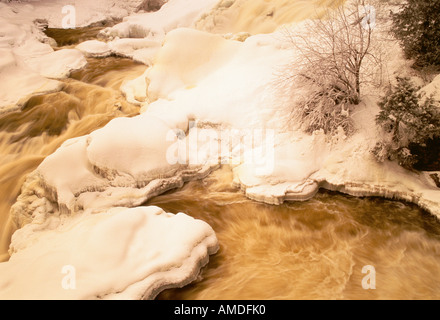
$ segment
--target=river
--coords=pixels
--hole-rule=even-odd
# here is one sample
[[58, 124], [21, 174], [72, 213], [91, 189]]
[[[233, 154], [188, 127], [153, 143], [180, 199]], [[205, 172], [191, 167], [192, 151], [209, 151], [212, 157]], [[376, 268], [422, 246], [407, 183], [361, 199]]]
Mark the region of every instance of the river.
[[[375, 198], [358, 198], [322, 190], [313, 200], [273, 206], [251, 201], [232, 185], [232, 170], [227, 167], [223, 167], [203, 180], [187, 183], [184, 187], [153, 198], [145, 205], [155, 205], [174, 213], [182, 212], [209, 223], [216, 232], [220, 245], [220, 250], [203, 270], [196, 282], [184, 288], [165, 290], [157, 299], [427, 299], [440, 298], [440, 223], [436, 218], [412, 204]], [[138, 114], [139, 108], [128, 103], [118, 90], [124, 79], [132, 79], [142, 74], [147, 67], [127, 59], [111, 57], [102, 59], [88, 59], [89, 63], [85, 69], [73, 73], [69, 79], [64, 80], [64, 89], [60, 92], [34, 97], [19, 111], [0, 115], [0, 200], [1, 260], [8, 260], [7, 248], [15, 228], [9, 218], [9, 210], [19, 193], [26, 174], [36, 169], [43, 159], [52, 153], [67, 139], [87, 134], [103, 126], [115, 117], [130, 117]], [[374, 275], [375, 290], [362, 287], [364, 277]], [[69, 33], [66, 45], [75, 44], [75, 36]], [[89, 38], [83, 29], [78, 37]], [[370, 273], [362, 272], [365, 266], [371, 266]]]

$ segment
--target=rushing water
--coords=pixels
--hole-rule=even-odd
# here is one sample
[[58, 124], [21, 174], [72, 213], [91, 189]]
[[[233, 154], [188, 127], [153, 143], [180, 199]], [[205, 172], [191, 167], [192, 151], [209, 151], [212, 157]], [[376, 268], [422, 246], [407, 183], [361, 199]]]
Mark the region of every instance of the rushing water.
[[[224, 168], [202, 181], [190, 182], [181, 190], [156, 197], [147, 203], [174, 213], [183, 212], [209, 223], [216, 232], [221, 248], [201, 274], [199, 281], [182, 289], [166, 290], [157, 299], [387, 299], [440, 299], [440, 223], [436, 218], [412, 205], [376, 198], [357, 198], [323, 191], [310, 201], [289, 203], [279, 206], [266, 205], [246, 199], [239, 191], [231, 186], [232, 179], [230, 169]], [[362, 279], [371, 273], [362, 273], [363, 266], [374, 266], [376, 273], [376, 290], [363, 290]]]
[[[202, 271], [198, 281], [184, 288], [164, 291], [157, 299], [407, 299], [440, 298], [440, 222], [414, 205], [374, 198], [356, 198], [328, 192], [320, 192], [313, 200], [272, 206], [251, 201], [232, 185], [232, 175], [229, 168], [225, 167], [203, 180], [188, 183], [181, 189], [151, 199], [146, 205], [156, 205], [171, 213], [183, 212], [209, 223], [216, 232], [220, 245], [219, 251]], [[18, 195], [26, 174], [34, 170], [43, 159], [54, 151], [67, 139], [86, 134], [102, 126], [115, 117], [137, 115], [138, 108], [126, 102], [117, 89], [125, 79], [131, 79], [143, 73], [145, 67], [129, 60], [111, 57], [103, 59], [90, 59], [86, 68], [71, 75], [61, 92], [35, 97], [28, 102], [21, 111], [0, 115], [0, 229], [1, 233], [0, 252], [3, 260], [7, 258], [7, 249], [14, 227], [9, 219], [9, 210]], [[94, 38], [97, 29], [72, 32], [54, 30], [53, 35], [61, 45], [70, 45], [82, 39]], [[362, 268], [367, 265], [374, 266], [376, 271], [376, 290], [362, 289]]]
[[138, 114], [139, 108], [128, 103], [118, 90], [124, 79], [132, 79], [142, 74], [147, 66], [136, 63], [129, 59], [111, 57], [103, 59], [88, 59], [88, 64], [86, 68], [72, 74], [71, 78], [64, 81], [64, 87], [62, 91], [55, 93], [32, 97], [20, 111], [0, 115], [0, 235], [0, 261], [8, 259], [7, 252], [11, 235], [16, 230], [9, 216], [10, 207], [14, 203], [27, 174], [36, 169], [43, 159], [55, 151], [62, 143], [68, 139], [87, 134], [105, 125], [113, 118], [123, 116], [132, 116]]

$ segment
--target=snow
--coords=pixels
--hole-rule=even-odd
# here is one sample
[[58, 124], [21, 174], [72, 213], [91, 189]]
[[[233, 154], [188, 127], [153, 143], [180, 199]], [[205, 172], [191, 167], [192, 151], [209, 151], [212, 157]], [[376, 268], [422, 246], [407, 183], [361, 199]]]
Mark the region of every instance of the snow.
[[[235, 182], [252, 199], [277, 204], [287, 200], [307, 200], [322, 186], [358, 195], [380, 194], [379, 190], [390, 190], [382, 195], [406, 200], [410, 198], [422, 205], [432, 200], [437, 191], [423, 179], [391, 163], [377, 164], [370, 153], [378, 138], [374, 123], [374, 101], [370, 101], [356, 114], [358, 133], [352, 138], [341, 136], [329, 141], [323, 133], [317, 132], [310, 136], [296, 131], [286, 131], [282, 124], [286, 119], [280, 118], [275, 107], [277, 98], [273, 90], [274, 72], [278, 66], [289, 63], [292, 52], [280, 41], [280, 34], [251, 36], [243, 42], [225, 39], [221, 36], [186, 28], [180, 28], [168, 33], [152, 67], [140, 78], [125, 84], [127, 92], [133, 90], [129, 98], [134, 99], [145, 91], [143, 113], [135, 118], [117, 119], [88, 136], [66, 144], [42, 163], [37, 172], [43, 186], [43, 197], [52, 202], [56, 201], [59, 207], [69, 213], [84, 210], [100, 210], [114, 206], [136, 206], [158, 193], [181, 186], [184, 181], [204, 176], [218, 164], [218, 157], [235, 166]], [[272, 153], [261, 154], [266, 161], [255, 161], [261, 153], [256, 150], [264, 146], [265, 141], [254, 141], [251, 147], [241, 149], [240, 140], [251, 129], [271, 129], [277, 132]], [[176, 163], [171, 163], [167, 157], [175, 145], [174, 140], [179, 129], [184, 135], [180, 142], [191, 149]], [[17, 221], [27, 221], [22, 217], [32, 215], [25, 207], [35, 208], [34, 201], [21, 197], [13, 209]], [[220, 153], [214, 152], [212, 147], [227, 141], [228, 147]], [[430, 210], [437, 215], [438, 210], [434, 204]], [[213, 134], [214, 139], [206, 139], [206, 133]], [[197, 126], [190, 127], [194, 119]], [[254, 153], [246, 158], [246, 152]]]
[[[142, 77], [148, 85], [147, 100], [154, 102], [142, 108], [147, 115], [184, 113], [200, 121], [238, 128], [271, 128], [278, 130], [274, 148], [274, 164], [270, 174], [257, 174], [259, 166], [252, 157], [250, 162], [243, 161], [234, 169], [236, 185], [245, 191], [247, 196], [253, 199], [273, 204], [279, 204], [287, 200], [308, 200], [322, 187], [359, 196], [366, 195], [382, 196], [414, 202], [440, 217], [439, 192], [424, 175], [408, 172], [392, 162], [377, 163], [370, 152], [380, 137], [375, 125], [374, 118], [378, 110], [374, 100], [365, 100], [364, 107], [360, 107], [354, 116], [358, 133], [349, 139], [342, 135], [330, 141], [319, 131], [310, 136], [296, 131], [287, 132], [275, 122], [283, 123], [284, 118], [272, 118], [277, 111], [270, 108], [277, 104], [273, 99], [273, 77], [278, 66], [289, 63], [291, 56], [279, 41], [280, 34], [251, 36], [242, 43], [227, 40], [222, 37], [189, 29], [178, 29], [168, 34], [154, 64]], [[389, 73], [406, 72], [394, 61], [387, 66]], [[393, 57], [400, 56], [395, 50]]]
[[75, 47], [88, 57], [100, 58], [114, 55], [129, 58], [147, 65], [151, 65], [157, 52], [161, 48], [161, 43], [147, 39], [136, 39], [126, 38], [122, 39], [117, 39], [107, 42], [95, 40], [84, 41]]
[[203, 221], [196, 220], [182, 213], [176, 215], [168, 213], [157, 207], [139, 207], [134, 209], [116, 208], [110, 211], [94, 215], [78, 215], [73, 220], [55, 216], [48, 219], [44, 226], [34, 222], [19, 230], [14, 236], [26, 239], [10, 249], [15, 252], [8, 262], [0, 263], [0, 299], [121, 299], [153, 299], [160, 291], [170, 286], [182, 286], [194, 280], [197, 276], [201, 267], [207, 263], [209, 255], [217, 251], [218, 243], [212, 228]]
[[[234, 4], [209, 0], [171, 0], [156, 12], [135, 14], [125, 18], [123, 22], [102, 32], [111, 40], [107, 42], [93, 40], [82, 43], [71, 51], [59, 53], [54, 61], [70, 61], [65, 70], [58, 66], [38, 69], [35, 62], [28, 65], [23, 62], [41, 59], [42, 66], [53, 53], [43, 44], [36, 45], [29, 51], [20, 39], [34, 39], [28, 31], [11, 24], [4, 26], [16, 32], [14, 45], [7, 45], [0, 69], [1, 76], [8, 74], [8, 83], [13, 83], [15, 74], [39, 77], [39, 81], [52, 81], [38, 73], [47, 72], [46, 76], [62, 77], [72, 68], [81, 66], [81, 52], [87, 56], [121, 55], [141, 61], [150, 66], [141, 77], [124, 83], [121, 89], [129, 101], [142, 105], [142, 114], [131, 118], [118, 118], [91, 134], [65, 142], [58, 150], [43, 161], [36, 171], [29, 175], [11, 212], [14, 223], [23, 228], [14, 234], [11, 246], [12, 260], [0, 266], [2, 274], [8, 274], [0, 283], [0, 297], [33, 297], [82, 298], [152, 298], [164, 287], [183, 285], [193, 280], [209, 254], [214, 252], [217, 245], [213, 232], [206, 224], [195, 221], [183, 214], [172, 216], [154, 208], [136, 208], [160, 193], [183, 186], [186, 181], [204, 178], [221, 163], [234, 167], [234, 184], [242, 189], [249, 198], [272, 204], [311, 199], [320, 187], [359, 196], [381, 196], [414, 202], [440, 218], [440, 192], [425, 173], [409, 172], [393, 162], [377, 163], [370, 151], [381, 136], [374, 123], [377, 107], [374, 97], [366, 98], [353, 116], [358, 131], [353, 137], [347, 137], [342, 133], [332, 138], [319, 131], [309, 135], [288, 126], [289, 110], [279, 96], [277, 82], [292, 60], [292, 52], [281, 30], [266, 34], [240, 36], [215, 34], [194, 29], [197, 21], [204, 21], [213, 10], [234, 8]], [[78, 290], [69, 291], [60, 288], [60, 269], [66, 264], [85, 271], [77, 273]], [[387, 66], [390, 76], [407, 70], [391, 60]], [[246, 17], [260, 18], [262, 13], [247, 2]], [[30, 266], [36, 267], [32, 277], [28, 275]], [[435, 92], [435, 82], [425, 90]], [[40, 53], [31, 56], [25, 55], [24, 51]], [[46, 281], [48, 290], [40, 291]], [[267, 5], [257, 0], [256, 6]], [[401, 56], [396, 49], [392, 56]], [[10, 100], [19, 94], [12, 92]], [[8, 68], [15, 71], [9, 75]]]
[[41, 94], [53, 92], [61, 90], [62, 86], [60, 82], [46, 78], [35, 72], [18, 56], [13, 53], [11, 49], [0, 48], [1, 58], [2, 56], [0, 67], [0, 79], [8, 79], [8, 81], [0, 81], [0, 113], [16, 108], [16, 104], [23, 103], [26, 99], [28, 97], [35, 94]]
[[55, 51], [44, 55], [31, 58], [27, 60], [28, 65], [34, 70], [44, 77], [51, 78], [60, 79], [67, 78], [72, 71], [78, 70], [84, 67], [88, 63], [84, 56], [80, 51], [73, 49], [63, 49], [61, 50]]
[[440, 75], [439, 75], [435, 77], [432, 82], [427, 85], [420, 90], [422, 94], [426, 97], [433, 97], [436, 101], [440, 101]]
[[107, 43], [101, 41], [95, 40], [91, 40], [83, 42], [76, 46], [76, 49], [80, 50], [82, 52], [88, 57], [94, 57], [99, 58], [106, 57], [110, 55], [111, 55], [111, 51]]
[[0, 3], [0, 48], [1, 52], [0, 73], [1, 78], [9, 81], [0, 81], [0, 112], [4, 112], [22, 105], [32, 95], [52, 92], [60, 90], [62, 86], [60, 82], [53, 80], [67, 77], [71, 71], [81, 69], [87, 63], [80, 51], [72, 49], [54, 51], [51, 46], [43, 42], [47, 39], [31, 20], [21, 12], [17, 12], [7, 5]]

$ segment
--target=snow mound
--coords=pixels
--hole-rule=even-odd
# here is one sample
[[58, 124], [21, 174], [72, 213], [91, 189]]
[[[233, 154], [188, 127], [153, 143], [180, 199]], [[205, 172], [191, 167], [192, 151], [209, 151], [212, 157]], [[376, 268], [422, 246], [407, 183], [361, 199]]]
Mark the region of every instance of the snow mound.
[[[251, 128], [255, 125], [262, 125], [261, 120], [265, 117], [263, 124], [267, 121], [275, 103], [271, 90], [274, 74], [279, 66], [288, 60], [291, 53], [277, 35], [260, 35], [251, 37], [243, 42], [225, 39], [221, 36], [186, 28], [179, 28], [168, 33], [152, 67], [148, 68], [144, 74], [132, 83], [132, 97], [136, 93], [143, 100], [151, 103], [143, 109], [149, 112], [163, 114], [174, 114], [183, 113], [189, 118], [193, 118], [220, 124], [230, 125], [239, 128]], [[142, 97], [140, 92], [143, 88], [147, 88]]]
[[394, 162], [388, 161], [379, 164], [370, 152], [379, 138], [371, 128], [375, 128], [374, 118], [376, 106], [372, 101], [366, 99], [364, 105], [359, 107], [358, 114], [354, 116], [358, 131], [355, 135], [349, 138], [342, 135], [329, 140], [323, 132], [316, 132], [311, 136], [299, 133], [294, 133], [295, 138], [281, 137], [274, 147], [273, 169], [270, 174], [256, 174], [252, 163], [243, 163], [234, 169], [234, 184], [242, 189], [249, 198], [271, 204], [280, 204], [286, 201], [301, 201], [311, 199], [320, 188], [337, 191], [355, 196], [377, 196], [415, 203], [440, 219], [440, 191], [425, 172], [416, 173], [408, 171]]
[[182, 213], [176, 215], [168, 213], [157, 207], [140, 207], [133, 209], [124, 209], [118, 208], [104, 213], [71, 217], [60, 216], [48, 217], [44, 224], [36, 223], [30, 224], [14, 234], [11, 247], [12, 255], [8, 262], [0, 263], [0, 299], [153, 299], [158, 293], [167, 288], [183, 286], [195, 280], [200, 270], [208, 261], [209, 255], [217, 251], [218, 243], [212, 228], [203, 221], [196, 220]]

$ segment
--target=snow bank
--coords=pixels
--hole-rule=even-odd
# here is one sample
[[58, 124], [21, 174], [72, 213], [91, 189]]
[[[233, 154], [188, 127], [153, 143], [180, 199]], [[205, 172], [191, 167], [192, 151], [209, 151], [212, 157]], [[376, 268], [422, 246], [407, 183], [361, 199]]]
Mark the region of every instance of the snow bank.
[[272, 173], [268, 175], [257, 175], [253, 169], [252, 163], [244, 163], [234, 168], [234, 184], [242, 189], [249, 198], [271, 204], [280, 204], [286, 201], [301, 201], [311, 199], [320, 188], [337, 191], [355, 196], [378, 196], [415, 203], [440, 219], [440, 190], [428, 175], [423, 172], [418, 173], [409, 171], [401, 167], [397, 163], [388, 161], [379, 164], [370, 152], [379, 138], [377, 131], [370, 129], [375, 127], [374, 117], [376, 106], [373, 102], [367, 99], [363, 107], [359, 107], [359, 111], [354, 117], [359, 131], [352, 137], [347, 138], [343, 135], [330, 140], [321, 132], [316, 132], [311, 136], [295, 132], [295, 138], [286, 139], [275, 146], [275, 154]]
[[78, 70], [84, 67], [88, 63], [84, 56], [80, 51], [73, 49], [63, 49], [56, 51], [40, 56], [34, 57], [27, 59], [27, 63], [30, 67], [41, 75], [48, 78], [62, 79], [68, 77], [72, 71]]
[[39, 223], [30, 224], [15, 233], [12, 242], [11, 249], [14, 253], [8, 262], [0, 263], [0, 299], [153, 299], [158, 293], [167, 288], [183, 286], [195, 280], [201, 268], [207, 263], [209, 255], [217, 251], [218, 243], [212, 228], [204, 222], [192, 218], [182, 213], [175, 215], [167, 213], [156, 207], [140, 207], [133, 209], [116, 208], [108, 212], [92, 215], [81, 215], [73, 217], [60, 216], [48, 217], [43, 225]]
[[186, 28], [181, 28], [168, 33], [163, 46], [156, 57], [154, 65], [146, 71], [142, 78], [146, 80], [146, 99], [151, 102], [159, 100], [147, 106], [149, 113], [183, 113], [188, 117], [233, 126], [237, 128], [251, 128], [269, 120], [267, 115], [274, 111], [274, 99], [271, 87], [277, 67], [289, 58], [291, 53], [283, 43], [277, 39], [277, 35], [271, 36], [260, 35], [249, 38], [244, 42], [228, 40], [221, 36]]
[[[235, 183], [245, 191], [247, 196], [253, 199], [273, 204], [279, 204], [287, 200], [308, 200], [322, 187], [359, 196], [381, 196], [413, 202], [440, 217], [440, 192], [424, 173], [412, 173], [391, 162], [377, 163], [370, 151], [380, 138], [374, 121], [378, 108], [374, 101], [366, 100], [364, 107], [359, 107], [354, 116], [358, 132], [354, 137], [346, 138], [343, 134], [330, 140], [322, 133], [316, 132], [311, 136], [297, 131], [287, 132], [283, 126], [288, 120], [288, 112], [276, 113], [277, 99], [274, 93], [274, 75], [281, 70], [277, 67], [287, 64], [292, 58], [278, 34], [252, 36], [242, 43], [227, 40], [222, 37], [189, 29], [178, 29], [168, 34], [152, 68], [148, 69], [142, 78], [146, 80], [147, 100], [155, 101], [144, 108], [146, 115], [183, 113], [203, 123], [216, 124], [222, 127], [272, 129], [276, 130], [276, 138], [273, 144], [273, 154], [265, 154], [274, 158], [269, 172], [258, 174], [262, 161], [256, 162], [251, 156], [251, 161], [240, 159], [235, 170]], [[228, 137], [231, 151], [240, 146], [240, 139]], [[398, 65], [390, 64], [387, 71], [396, 75]], [[229, 163], [237, 163], [234, 153], [229, 154]], [[271, 165], [272, 159], [267, 159], [265, 165]]]

